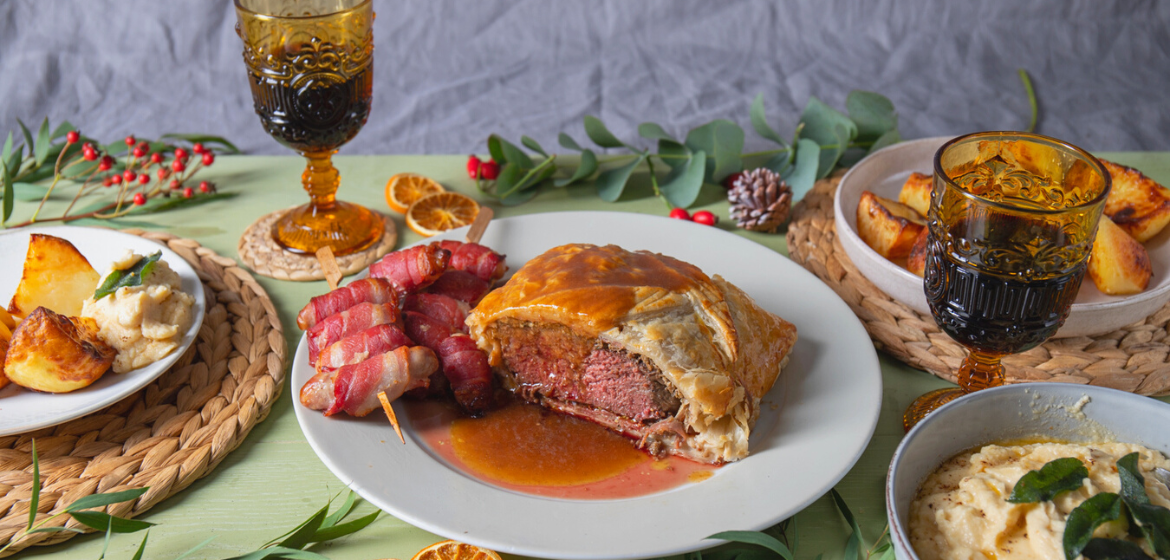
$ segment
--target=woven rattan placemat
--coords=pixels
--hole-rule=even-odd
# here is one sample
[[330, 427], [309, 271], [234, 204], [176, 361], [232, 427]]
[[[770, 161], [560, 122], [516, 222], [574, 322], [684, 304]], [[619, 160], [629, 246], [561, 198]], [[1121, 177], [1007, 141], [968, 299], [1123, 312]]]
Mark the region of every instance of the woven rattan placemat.
[[[290, 209], [284, 209], [261, 217], [246, 228], [238, 243], [238, 252], [242, 262], [258, 274], [280, 280], [303, 281], [324, 280], [325, 275], [314, 255], [298, 255], [286, 251], [275, 242], [270, 234], [272, 226], [279, 217]], [[348, 255], [341, 256], [336, 259], [342, 274], [347, 276], [363, 270], [391, 251], [397, 242], [398, 237], [395, 222], [384, 214], [378, 214], [384, 220], [384, 232], [378, 243], [362, 251]]]
[[[920, 314], [885, 294], [862, 275], [849, 259], [837, 238], [833, 214], [834, 198], [840, 178], [840, 174], [820, 181], [794, 208], [787, 234], [789, 256], [823, 280], [844, 300], [862, 321], [878, 349], [912, 366], [923, 369], [954, 383], [957, 370], [967, 351], [939, 329], [931, 317]], [[1170, 341], [1166, 327], [1170, 317], [1170, 303], [1142, 321], [1103, 335], [1051, 340], [1031, 350], [1003, 358], [1008, 383], [1046, 381], [1099, 385], [1141, 394], [1158, 396], [1170, 394]]]
[[[142, 390], [108, 408], [61, 425], [19, 435], [0, 437], [0, 545], [18, 539], [3, 555], [9, 555], [31, 546], [56, 544], [74, 537], [73, 532], [23, 534], [28, 520], [32, 482], [31, 439], [36, 439], [42, 488], [38, 508], [38, 520], [56, 514], [76, 500], [91, 494], [147, 487], [151, 489], [136, 500], [109, 506], [108, 513], [133, 518], [212, 471], [244, 438], [256, 424], [265, 418], [279, 395], [284, 377], [286, 345], [277, 312], [263, 288], [231, 259], [219, 255], [196, 242], [164, 233], [124, 230], [167, 246], [193, 265], [203, 284], [208, 308], [196, 342], [166, 373]], [[89, 529], [66, 516], [56, 520], [83, 531]]]

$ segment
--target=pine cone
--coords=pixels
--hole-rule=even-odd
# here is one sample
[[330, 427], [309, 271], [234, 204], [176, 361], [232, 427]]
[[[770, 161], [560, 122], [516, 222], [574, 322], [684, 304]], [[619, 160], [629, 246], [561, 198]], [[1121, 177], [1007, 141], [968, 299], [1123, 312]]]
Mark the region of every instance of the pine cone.
[[780, 180], [779, 175], [766, 168], [759, 168], [752, 171], [743, 173], [736, 181], [728, 193], [728, 198], [731, 205], [730, 217], [737, 221], [737, 226], [744, 229], [771, 233], [776, 231], [788, 218], [792, 196], [792, 191], [788, 184]]

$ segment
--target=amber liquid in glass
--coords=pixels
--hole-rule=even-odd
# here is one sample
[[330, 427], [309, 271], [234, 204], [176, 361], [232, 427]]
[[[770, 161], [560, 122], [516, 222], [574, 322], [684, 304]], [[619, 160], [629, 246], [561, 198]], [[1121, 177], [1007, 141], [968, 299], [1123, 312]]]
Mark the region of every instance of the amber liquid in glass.
[[[372, 91], [372, 66], [367, 66], [344, 81], [324, 80], [310, 80], [296, 88], [287, 80], [281, 80], [254, 73], [250, 81], [256, 110], [266, 131], [282, 144], [301, 153], [329, 152], [352, 139], [366, 122], [369, 116]], [[293, 52], [301, 47], [292, 47]]]

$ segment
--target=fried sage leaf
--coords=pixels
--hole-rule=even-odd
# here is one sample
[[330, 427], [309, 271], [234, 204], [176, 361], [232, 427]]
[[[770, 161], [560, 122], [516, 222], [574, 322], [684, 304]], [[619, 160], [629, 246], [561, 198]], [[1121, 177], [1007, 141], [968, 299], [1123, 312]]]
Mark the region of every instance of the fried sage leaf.
[[1141, 547], [1129, 541], [1117, 539], [1092, 538], [1082, 552], [1086, 560], [1151, 560]]
[[1138, 464], [1139, 454], [1135, 452], [1118, 459], [1117, 468], [1121, 483], [1121, 496], [1129, 510], [1130, 514], [1140, 529], [1142, 534], [1160, 559], [1170, 560], [1170, 512], [1167, 508], [1151, 504], [1145, 488], [1144, 477], [1140, 472]]
[[128, 269], [117, 270], [110, 273], [94, 293], [94, 301], [99, 300], [115, 292], [120, 288], [138, 286], [142, 285], [143, 279], [153, 271], [155, 264], [161, 257], [161, 250], [141, 259]]
[[1015, 486], [1011, 495], [1007, 501], [1013, 503], [1032, 503], [1050, 500], [1062, 492], [1079, 488], [1083, 485], [1084, 479], [1088, 477], [1088, 471], [1082, 462], [1075, 458], [1060, 458], [1047, 463], [1039, 471], [1031, 471], [1023, 476]]
[[1075, 560], [1093, 538], [1094, 531], [1102, 524], [1119, 519], [1122, 515], [1122, 499], [1118, 494], [1110, 493], [1100, 493], [1084, 501], [1069, 514], [1063, 538], [1063, 547], [1066, 560]]

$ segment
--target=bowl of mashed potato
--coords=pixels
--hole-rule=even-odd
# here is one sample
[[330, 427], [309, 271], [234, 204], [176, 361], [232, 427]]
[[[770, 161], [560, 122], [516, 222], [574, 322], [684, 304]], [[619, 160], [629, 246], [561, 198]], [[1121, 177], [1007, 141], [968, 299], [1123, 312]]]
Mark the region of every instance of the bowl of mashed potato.
[[[1037, 383], [1006, 386], [982, 391], [952, 402], [924, 419], [903, 440], [892, 459], [885, 490], [891, 537], [898, 560], [1067, 560], [1063, 544], [1064, 530], [1071, 512], [1097, 494], [1121, 492], [1117, 462], [1128, 456], [1143, 477], [1150, 504], [1170, 508], [1170, 489], [1159, 478], [1154, 469], [1170, 469], [1170, 405], [1155, 399], [1099, 387], [1050, 383]], [[1058, 459], [1077, 459], [1085, 470], [1079, 486], [1035, 502], [1009, 501], [1023, 477]], [[1148, 543], [1128, 535], [1124, 523], [1104, 523], [1093, 532], [1094, 537], [1132, 540], [1154, 558]]]

